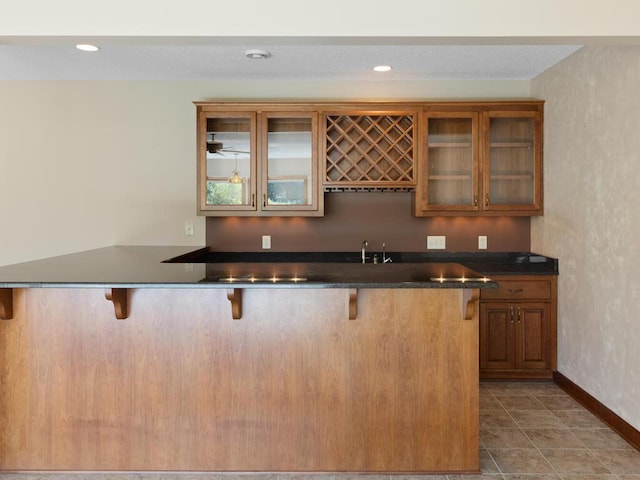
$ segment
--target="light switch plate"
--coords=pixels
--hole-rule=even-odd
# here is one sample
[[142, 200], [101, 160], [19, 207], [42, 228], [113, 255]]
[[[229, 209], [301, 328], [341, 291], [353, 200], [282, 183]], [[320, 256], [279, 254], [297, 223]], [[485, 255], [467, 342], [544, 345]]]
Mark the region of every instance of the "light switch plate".
[[478, 236], [478, 249], [487, 249], [487, 236]]
[[262, 238], [262, 249], [271, 249], [271, 236], [269, 235], [263, 235]]
[[446, 236], [427, 236], [427, 249], [431, 250], [436, 249], [445, 249], [446, 247]]

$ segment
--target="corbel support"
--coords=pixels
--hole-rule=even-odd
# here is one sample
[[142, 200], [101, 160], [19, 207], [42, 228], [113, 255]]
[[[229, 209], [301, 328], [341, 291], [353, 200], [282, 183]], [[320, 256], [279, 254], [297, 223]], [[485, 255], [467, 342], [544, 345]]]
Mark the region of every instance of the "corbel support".
[[238, 288], [232, 289], [227, 289], [227, 297], [231, 304], [232, 317], [235, 321], [242, 318], [242, 289]]
[[462, 297], [462, 315], [464, 320], [473, 320], [477, 314], [479, 302], [479, 289], [464, 289]]
[[13, 288], [0, 288], [0, 320], [9, 320], [13, 318]]
[[349, 290], [349, 319], [354, 321], [357, 317], [357, 308], [358, 290], [354, 288], [350, 289]]
[[109, 301], [113, 302], [115, 313], [116, 319], [127, 319], [129, 314], [128, 303], [128, 288], [110, 288], [105, 293], [105, 298]]

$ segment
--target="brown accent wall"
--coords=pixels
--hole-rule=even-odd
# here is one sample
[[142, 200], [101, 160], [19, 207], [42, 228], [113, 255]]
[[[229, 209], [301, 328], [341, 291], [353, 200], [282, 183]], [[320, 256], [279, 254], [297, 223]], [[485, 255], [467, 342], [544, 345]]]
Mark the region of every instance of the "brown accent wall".
[[261, 251], [261, 235], [271, 235], [272, 251], [359, 251], [363, 240], [368, 240], [370, 251], [379, 251], [384, 241], [388, 251], [402, 251], [411, 252], [426, 251], [426, 235], [446, 235], [446, 252], [468, 252], [477, 251], [477, 235], [488, 235], [488, 251], [530, 251], [530, 217], [446, 217], [418, 218], [411, 215], [412, 200], [410, 192], [373, 192], [339, 193], [325, 193], [325, 216], [320, 218], [248, 217], [207, 218], [206, 244], [211, 248], [220, 251]]

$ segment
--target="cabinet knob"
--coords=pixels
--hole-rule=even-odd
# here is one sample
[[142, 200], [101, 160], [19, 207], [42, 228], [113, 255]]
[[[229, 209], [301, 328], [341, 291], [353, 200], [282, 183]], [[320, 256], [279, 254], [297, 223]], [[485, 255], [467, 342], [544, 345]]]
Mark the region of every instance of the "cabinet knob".
[[485, 196], [485, 206], [488, 207], [489, 205], [489, 194], [488, 192]]
[[474, 195], [474, 198], [473, 203], [474, 207], [478, 207], [478, 195], [476, 195], [478, 194]]
[[263, 207], [266, 207], [267, 205], [267, 195], [265, 194], [263, 194]]
[[251, 197], [251, 206], [254, 207], [255, 207], [255, 194], [252, 194]]

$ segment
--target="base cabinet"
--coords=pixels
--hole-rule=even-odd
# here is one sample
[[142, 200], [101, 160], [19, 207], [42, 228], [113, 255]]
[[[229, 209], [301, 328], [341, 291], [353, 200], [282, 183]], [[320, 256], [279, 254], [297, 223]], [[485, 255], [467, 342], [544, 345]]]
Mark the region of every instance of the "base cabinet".
[[481, 292], [480, 313], [480, 362], [480, 378], [512, 379], [551, 378], [553, 372], [556, 368], [557, 347], [556, 334], [557, 286], [556, 277], [538, 276], [496, 277], [500, 288], [493, 290], [486, 289]]

